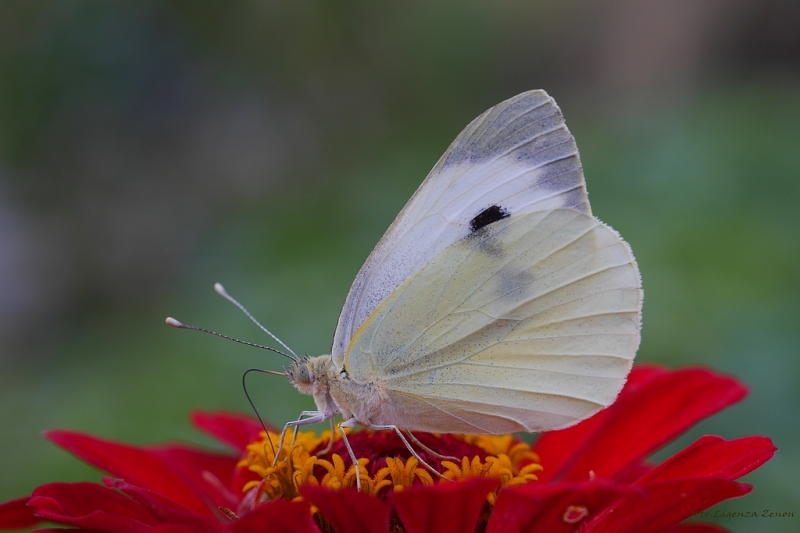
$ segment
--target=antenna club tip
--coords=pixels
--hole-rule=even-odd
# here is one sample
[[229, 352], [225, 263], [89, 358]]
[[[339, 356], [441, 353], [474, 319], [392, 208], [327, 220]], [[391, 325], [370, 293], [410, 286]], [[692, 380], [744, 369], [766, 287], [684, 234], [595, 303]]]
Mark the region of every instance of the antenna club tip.
[[165, 323], [169, 326], [176, 328], [180, 328], [184, 327], [184, 324], [177, 320], [171, 317], [167, 317], [165, 321]]
[[218, 283], [214, 283], [214, 290], [219, 294], [227, 297], [227, 293], [225, 289], [222, 284]]

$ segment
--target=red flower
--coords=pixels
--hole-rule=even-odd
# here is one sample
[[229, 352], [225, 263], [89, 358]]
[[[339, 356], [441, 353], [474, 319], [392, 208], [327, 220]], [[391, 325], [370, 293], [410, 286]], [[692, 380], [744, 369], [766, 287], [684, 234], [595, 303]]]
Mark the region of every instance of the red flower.
[[[635, 368], [616, 404], [570, 429], [543, 434], [531, 450], [513, 439], [417, 435], [423, 443], [445, 454], [464, 457], [461, 464], [441, 462], [440, 471], [458, 482], [436, 482], [409, 454], [392, 434], [360, 432], [349, 439], [362, 467], [364, 492], [348, 489], [355, 471], [335, 448], [322, 455], [323, 440], [301, 433], [297, 445], [273, 468], [268, 445], [259, 439], [260, 427], [250, 418], [229, 414], [194, 414], [194, 425], [236, 449], [236, 456], [171, 445], [138, 448], [68, 431], [53, 431], [46, 434], [51, 441], [118, 479], [104, 478], [104, 485], [89, 483], [54, 483], [38, 487], [31, 496], [0, 504], [0, 529], [20, 529], [48, 521], [79, 528], [73, 531], [121, 533], [247, 533], [266, 530], [319, 533], [320, 529], [344, 532], [469, 532], [485, 527], [487, 532], [712, 532], [725, 531], [717, 526], [679, 522], [723, 500], [747, 494], [752, 487], [735, 481], [771, 458], [776, 449], [767, 437], [747, 437], [728, 441], [718, 436], [705, 436], [659, 465], [650, 465], [645, 458], [698, 421], [745, 397], [746, 389], [735, 380], [703, 369], [669, 370], [650, 366]], [[422, 459], [438, 465], [434, 457], [421, 452]]]

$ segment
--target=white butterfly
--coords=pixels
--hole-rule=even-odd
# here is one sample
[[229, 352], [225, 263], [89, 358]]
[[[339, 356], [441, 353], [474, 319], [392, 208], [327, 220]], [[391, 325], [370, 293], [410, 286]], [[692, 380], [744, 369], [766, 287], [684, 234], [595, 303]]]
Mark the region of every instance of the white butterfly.
[[[569, 427], [610, 405], [623, 387], [639, 345], [642, 294], [639, 270], [629, 247], [616, 232], [592, 216], [576, 145], [555, 102], [543, 91], [529, 91], [498, 104], [470, 123], [451, 145], [382, 238], [358, 274], [344, 304], [335, 333], [331, 355], [299, 358], [259, 323], [218, 284], [215, 288], [290, 352], [292, 361], [285, 373], [260, 371], [286, 376], [297, 389], [313, 396], [317, 408], [286, 424], [278, 447], [282, 449], [287, 428], [331, 420], [340, 413], [345, 420], [338, 425], [353, 464], [358, 464], [343, 428], [359, 425], [376, 430], [394, 430], [417, 459], [434, 472], [413, 449], [403, 432], [419, 446], [438, 456], [415, 439], [410, 429], [442, 433], [502, 434], [520, 431], [537, 432]], [[167, 319], [167, 325], [229, 337]], [[360, 490], [360, 470], [356, 470], [357, 485]]]
[[568, 427], [612, 404], [624, 384], [639, 345], [642, 292], [639, 272], [630, 248], [615, 231], [592, 216], [576, 145], [554, 100], [542, 91], [530, 91], [500, 103], [472, 121], [451, 145], [381, 239], [358, 274], [344, 304], [335, 333], [331, 355], [296, 360], [287, 369], [287, 376], [299, 391], [313, 395], [317, 408], [286, 427], [321, 422], [342, 414], [340, 428], [358, 425], [375, 429], [417, 430], [445, 433], [501, 434], [519, 431], [536, 432]]

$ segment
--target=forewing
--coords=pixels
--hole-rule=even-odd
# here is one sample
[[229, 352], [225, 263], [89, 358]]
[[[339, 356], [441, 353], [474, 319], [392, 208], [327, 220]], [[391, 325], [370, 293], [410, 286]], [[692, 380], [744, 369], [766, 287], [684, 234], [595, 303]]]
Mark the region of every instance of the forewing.
[[624, 383], [639, 344], [642, 293], [638, 268], [628, 246], [615, 231], [589, 215], [567, 208], [511, 216], [497, 221], [465, 237], [438, 254], [385, 300], [355, 335], [344, 364], [351, 377], [362, 382], [379, 382], [389, 395], [386, 416], [397, 426], [443, 432], [505, 433], [511, 431], [542, 431], [571, 425], [612, 403]]
[[358, 274], [345, 301], [335, 333], [332, 354], [334, 364], [341, 366], [347, 348], [355, 332], [385, 299], [413, 274], [448, 247], [470, 234], [474, 229], [499, 218], [566, 207], [590, 214], [577, 148], [553, 99], [542, 91], [529, 91], [498, 104], [470, 123], [451, 145], [381, 239]]

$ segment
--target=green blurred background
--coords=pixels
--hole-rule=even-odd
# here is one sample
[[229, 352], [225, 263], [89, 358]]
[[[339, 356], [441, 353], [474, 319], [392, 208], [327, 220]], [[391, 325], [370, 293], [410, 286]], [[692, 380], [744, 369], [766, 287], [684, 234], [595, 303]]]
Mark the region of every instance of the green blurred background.
[[[241, 372], [252, 366], [280, 369], [281, 357], [164, 326], [165, 315], [257, 342], [267, 339], [211, 288], [218, 280], [298, 353], [327, 354], [340, 307], [358, 268], [402, 206], [461, 128], [490, 106], [527, 89], [543, 88], [556, 98], [578, 143], [595, 214], [621, 232], [638, 257], [645, 290], [643, 341], [637, 360], [674, 366], [707, 365], [740, 378], [752, 388], [746, 401], [701, 424], [657, 456], [662, 458], [703, 434], [770, 436], [781, 450], [771, 462], [747, 478], [756, 488], [746, 499], [720, 504], [721, 511], [793, 511], [795, 519], [734, 519], [723, 524], [735, 531], [800, 531], [800, 208], [800, 3], [790, 0], [539, 2], [414, 1], [402, 2], [284, 0], [272, 2], [165, 2], [5, 1], [0, 4], [0, 501], [27, 494], [37, 485], [51, 480], [98, 480], [100, 475], [42, 439], [41, 430], [66, 427], [137, 444], [179, 439], [210, 445], [186, 420], [192, 408], [249, 411], [240, 384]], [[268, 420], [279, 425], [313, 404], [277, 377], [255, 376], [251, 389]]]

